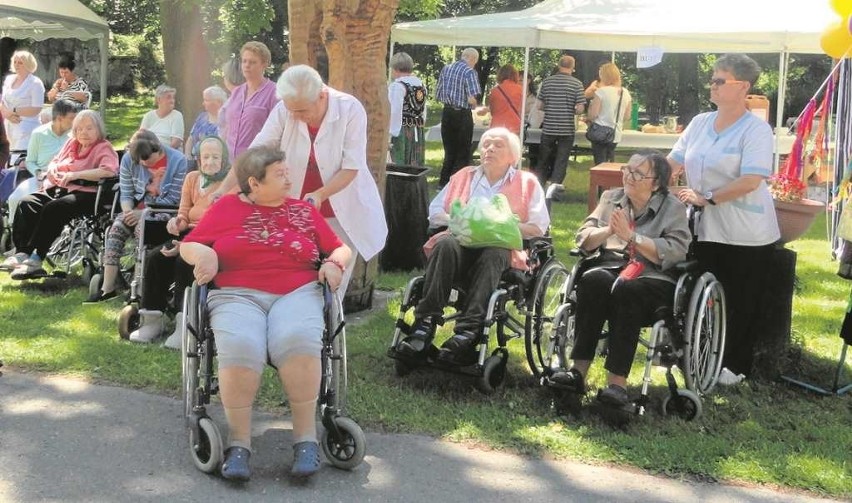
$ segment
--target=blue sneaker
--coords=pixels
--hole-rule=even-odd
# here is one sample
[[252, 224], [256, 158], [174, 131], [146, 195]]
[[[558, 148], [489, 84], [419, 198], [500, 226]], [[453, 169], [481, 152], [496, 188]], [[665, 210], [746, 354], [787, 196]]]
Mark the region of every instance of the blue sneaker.
[[294, 453], [294, 461], [291, 471], [291, 475], [295, 477], [305, 478], [309, 477], [318, 471], [320, 467], [319, 447], [317, 442], [307, 441], [295, 443], [293, 447]]
[[221, 469], [221, 473], [222, 477], [228, 480], [242, 482], [250, 480], [250, 473], [249, 460], [251, 453], [248, 449], [236, 446], [232, 446], [227, 449], [224, 454], [224, 460]]

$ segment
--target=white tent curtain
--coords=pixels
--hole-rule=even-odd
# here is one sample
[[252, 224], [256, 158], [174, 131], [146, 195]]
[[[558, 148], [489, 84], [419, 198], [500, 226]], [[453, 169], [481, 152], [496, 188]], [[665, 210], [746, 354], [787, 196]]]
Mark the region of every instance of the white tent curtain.
[[109, 26], [106, 22], [77, 0], [0, 0], [0, 37], [9, 37], [15, 39], [24, 39], [28, 38], [40, 41], [50, 38], [73, 38], [81, 40], [98, 39], [101, 58], [100, 73], [100, 112], [104, 116], [107, 91]]

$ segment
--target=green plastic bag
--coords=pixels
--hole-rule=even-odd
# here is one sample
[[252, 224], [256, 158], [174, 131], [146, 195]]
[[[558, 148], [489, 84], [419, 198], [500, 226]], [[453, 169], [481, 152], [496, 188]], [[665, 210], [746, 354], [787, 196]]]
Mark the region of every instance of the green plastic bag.
[[499, 194], [490, 199], [479, 197], [471, 198], [465, 206], [460, 200], [456, 200], [451, 204], [450, 213], [449, 230], [459, 241], [462, 246], [473, 248], [495, 247], [516, 250], [522, 249], [522, 238], [519, 226], [519, 218], [513, 214], [507, 198], [504, 194]]

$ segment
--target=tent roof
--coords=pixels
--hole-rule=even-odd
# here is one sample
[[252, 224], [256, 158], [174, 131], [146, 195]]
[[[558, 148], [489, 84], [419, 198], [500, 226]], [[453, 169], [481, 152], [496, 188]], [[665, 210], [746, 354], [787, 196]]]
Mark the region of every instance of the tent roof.
[[21, 39], [31, 38], [39, 41], [51, 38], [73, 38], [84, 40], [108, 38], [109, 28], [107, 23], [77, 0], [0, 0], [0, 36]]
[[395, 24], [392, 30], [393, 42], [407, 44], [533, 47], [559, 49], [617, 51], [633, 51], [642, 46], [658, 46], [668, 53], [698, 52], [741, 52], [758, 53], [785, 52], [821, 54], [820, 35], [831, 23], [841, 18], [830, 9], [827, 0], [712, 0], [706, 3], [689, 0], [547, 0], [523, 11]]

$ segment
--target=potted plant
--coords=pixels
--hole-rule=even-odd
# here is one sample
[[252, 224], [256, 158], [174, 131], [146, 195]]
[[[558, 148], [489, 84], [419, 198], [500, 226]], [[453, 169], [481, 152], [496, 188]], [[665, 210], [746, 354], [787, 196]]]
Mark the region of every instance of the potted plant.
[[797, 176], [791, 174], [787, 169], [769, 177], [769, 187], [773, 197], [778, 222], [781, 234], [781, 243], [787, 243], [797, 239], [806, 232], [818, 214], [823, 211], [825, 206], [822, 202], [806, 198], [807, 185]]

